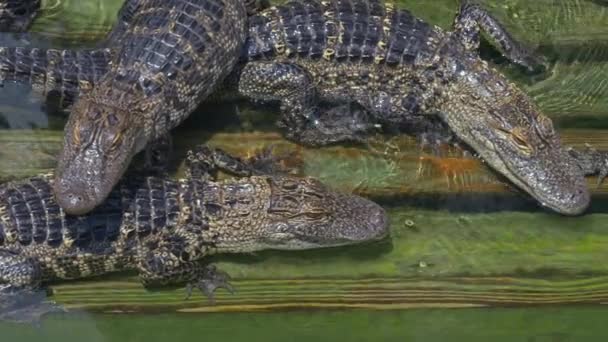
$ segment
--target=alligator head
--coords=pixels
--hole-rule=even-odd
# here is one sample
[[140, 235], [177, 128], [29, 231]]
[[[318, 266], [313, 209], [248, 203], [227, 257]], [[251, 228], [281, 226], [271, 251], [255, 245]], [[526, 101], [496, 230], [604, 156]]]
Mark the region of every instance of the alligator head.
[[239, 224], [244, 228], [227, 230], [225, 224], [215, 225], [212, 220], [207, 234], [217, 237], [214, 244], [218, 252], [248, 252], [266, 249], [285, 250], [298, 250], [346, 245], [379, 240], [387, 237], [389, 223], [386, 212], [378, 204], [358, 196], [338, 192], [311, 178], [297, 178], [285, 176], [254, 176], [247, 181], [262, 184], [255, 193], [256, 200], [264, 204], [265, 210], [256, 210], [248, 215], [241, 213], [241, 218], [251, 217], [251, 224]]
[[448, 70], [453, 73], [453, 83], [444, 94], [444, 103], [440, 105], [441, 116], [457, 137], [471, 148], [491, 167], [518, 187], [532, 196], [543, 205], [557, 212], [567, 215], [576, 215], [581, 213], [589, 206], [590, 196], [583, 173], [578, 165], [565, 151], [550, 119], [542, 114], [527, 95], [486, 63], [475, 56], [471, 55], [467, 58], [453, 59], [448, 60]]
[[146, 134], [141, 122], [135, 122], [143, 116], [134, 115], [134, 105], [124, 97], [116, 97], [123, 100], [111, 102], [106, 100], [109, 96], [104, 96], [94, 89], [90, 93], [81, 96], [74, 105], [65, 128], [64, 145], [59, 159], [55, 177], [54, 190], [56, 200], [66, 213], [74, 215], [80, 215], [88, 212], [103, 202], [127, 169], [134, 155], [145, 148], [147, 140]]

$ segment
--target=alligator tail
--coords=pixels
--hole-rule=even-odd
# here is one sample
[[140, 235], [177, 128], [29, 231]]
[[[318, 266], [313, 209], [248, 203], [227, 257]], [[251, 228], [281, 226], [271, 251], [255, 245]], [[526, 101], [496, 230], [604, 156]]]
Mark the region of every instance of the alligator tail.
[[112, 55], [112, 51], [108, 49], [82, 50], [68, 50], [46, 49], [23, 47], [0, 47], [0, 82], [12, 82], [29, 84], [44, 96], [59, 94], [61, 106], [65, 107], [72, 103], [79, 94], [89, 88], [103, 76], [109, 68]]

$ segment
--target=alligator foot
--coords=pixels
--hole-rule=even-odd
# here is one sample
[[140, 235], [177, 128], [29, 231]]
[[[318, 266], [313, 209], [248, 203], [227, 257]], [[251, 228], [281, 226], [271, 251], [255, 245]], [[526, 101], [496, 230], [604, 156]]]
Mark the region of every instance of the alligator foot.
[[246, 0], [245, 3], [246, 8], [248, 16], [251, 16], [255, 15], [271, 6], [271, 4], [269, 0]]
[[265, 147], [260, 151], [249, 158], [245, 162], [255, 171], [253, 172], [259, 175], [268, 175], [285, 174], [293, 172], [293, 168], [287, 166], [282, 162], [295, 157], [295, 152], [290, 152], [279, 154], [274, 153], [274, 146], [270, 145]]
[[[169, 239], [162, 239], [159, 245], [152, 244], [153, 249], [146, 251], [147, 247], [142, 249], [141, 261], [139, 263], [140, 278], [144, 286], [148, 288], [173, 284], [187, 283], [187, 299], [191, 296], [193, 289], [197, 288], [213, 302], [214, 291], [219, 288], [224, 288], [232, 293], [234, 290], [229, 283], [230, 277], [212, 265], [205, 265], [198, 261], [184, 260], [181, 255], [188, 254], [188, 258], [196, 259], [204, 254], [204, 245], [194, 246], [192, 252], [185, 252], [180, 241], [196, 241], [200, 236], [200, 229], [196, 227], [198, 223], [189, 228], [187, 223], [182, 231], [176, 232], [178, 236], [168, 236]], [[175, 249], [182, 248], [181, 252]], [[174, 244], [176, 239], [178, 244]]]
[[279, 122], [278, 126], [286, 129], [286, 135], [289, 139], [301, 144], [309, 146], [322, 146], [332, 144], [345, 142], [364, 143], [374, 129], [375, 131], [379, 126], [375, 125], [370, 119], [367, 111], [363, 108], [354, 103], [348, 103], [342, 105], [334, 106], [327, 109], [320, 109], [318, 114], [314, 115], [310, 122], [303, 125], [292, 124], [288, 122]]
[[362, 142], [368, 131], [375, 126], [368, 121], [366, 110], [360, 109], [353, 109], [351, 104], [333, 106], [326, 110], [319, 107], [319, 100], [315, 83], [309, 73], [296, 64], [258, 61], [248, 63], [242, 70], [238, 88], [240, 94], [253, 100], [262, 101], [280, 101], [281, 117], [277, 123], [280, 128], [285, 129], [287, 138], [301, 144], [311, 146], [320, 146], [347, 141]]
[[588, 144], [583, 152], [570, 147], [567, 150], [570, 156], [578, 163], [585, 175], [598, 175], [597, 186], [599, 187], [603, 181], [608, 175], [608, 151], [599, 151]]
[[465, 46], [471, 50], [478, 50], [480, 43], [480, 30], [484, 31], [493, 44], [497, 45], [504, 56], [512, 62], [520, 65], [524, 67], [530, 72], [538, 72], [546, 68], [546, 62], [540, 57], [533, 53], [513, 38], [501, 23], [488, 12], [479, 5], [469, 0], [462, 0], [460, 10], [454, 22], [454, 30]]
[[294, 171], [290, 168], [283, 165], [282, 161], [286, 160], [294, 154], [292, 153], [286, 153], [279, 155], [273, 154], [273, 146], [268, 146], [248, 159], [242, 159], [231, 155], [220, 149], [212, 148], [206, 145], [199, 145], [188, 151], [186, 160], [187, 172], [188, 177], [196, 179], [202, 179], [206, 177], [214, 178], [218, 170], [238, 176], [263, 175], [285, 174]]
[[4, 291], [0, 292], [0, 321], [7, 321], [15, 323], [26, 323], [38, 325], [42, 317], [48, 313], [59, 312], [67, 312], [63, 307], [53, 302], [46, 300], [46, 291], [42, 290], [31, 290], [8, 291]]
[[202, 272], [201, 277], [195, 281], [187, 284], [186, 291], [187, 291], [186, 300], [190, 298], [195, 287], [199, 289], [208, 299], [210, 303], [214, 303], [214, 292], [219, 288], [223, 288], [232, 294], [234, 292], [234, 288], [229, 284], [230, 276], [226, 273], [219, 270], [213, 265], [208, 265]]
[[168, 133], [151, 142], [145, 149], [145, 160], [144, 167], [147, 172], [151, 172], [161, 176], [165, 175], [169, 170], [170, 160], [173, 144], [171, 135]]

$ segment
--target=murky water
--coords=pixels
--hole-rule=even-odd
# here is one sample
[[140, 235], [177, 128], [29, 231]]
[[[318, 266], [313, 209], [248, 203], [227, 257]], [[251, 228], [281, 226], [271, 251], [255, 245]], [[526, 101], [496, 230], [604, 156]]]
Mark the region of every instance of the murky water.
[[[273, 142], [280, 149], [297, 150], [303, 162], [303, 173], [314, 176], [335, 187], [369, 196], [383, 204], [391, 215], [391, 240], [378, 244], [309, 252], [268, 252], [252, 255], [218, 256], [211, 259], [235, 278], [236, 295], [219, 292], [214, 306], [200, 296], [184, 302], [184, 289], [169, 289], [152, 293], [144, 291], [133, 274], [52, 286], [53, 298], [72, 310], [70, 314], [50, 316], [39, 329], [0, 323], [1, 340], [98, 341], [161, 341], [183, 339], [272, 341], [276, 340], [443, 341], [450, 336], [453, 341], [605, 341], [608, 331], [602, 326], [608, 292], [608, 185], [594, 190], [593, 205], [584, 217], [567, 218], [542, 210], [533, 201], [512, 191], [476, 160], [467, 159], [453, 149], [444, 149], [438, 157], [421, 151], [409, 138], [377, 138], [371, 151], [347, 146], [306, 150], [283, 141], [271, 125], [276, 110], [237, 102], [204, 106], [176, 131], [175, 171], [186, 148], [205, 141], [240, 155]], [[482, 55], [519, 83], [556, 122], [565, 142], [579, 147], [588, 142], [599, 148], [608, 148], [608, 6], [604, 0], [486, 1], [486, 5], [521, 39], [538, 48], [551, 66], [547, 73], [530, 76], [503, 60], [489, 45], [482, 46]], [[5, 84], [0, 93], [0, 180], [26, 177], [52, 168], [60, 146], [65, 113], [54, 111], [26, 85]], [[31, 45], [61, 47], [93, 46], [113, 22], [120, 0], [48, 0], [28, 39]], [[408, 0], [401, 4], [422, 18], [448, 28], [456, 11], [456, 0]], [[2, 45], [24, 45], [24, 40], [13, 35], [0, 35]]]

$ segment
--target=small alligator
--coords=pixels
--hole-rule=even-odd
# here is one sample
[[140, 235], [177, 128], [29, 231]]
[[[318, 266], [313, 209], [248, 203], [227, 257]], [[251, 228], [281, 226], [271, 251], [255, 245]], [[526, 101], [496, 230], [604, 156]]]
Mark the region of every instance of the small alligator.
[[[237, 62], [246, 36], [247, 9], [245, 0], [126, 0], [119, 12], [117, 22], [102, 45], [115, 50], [107, 70], [91, 88], [80, 96], [73, 105], [65, 130], [65, 141], [56, 172], [55, 193], [62, 208], [72, 214], [86, 213], [102, 202], [126, 170], [133, 156], [144, 149], [151, 141], [162, 138], [189, 115], [231, 71]], [[63, 70], [68, 73], [76, 70]]]
[[[16, 303], [30, 302], [22, 296], [34, 295], [41, 284], [54, 280], [83, 278], [124, 270], [137, 270], [145, 286], [159, 286], [176, 283], [188, 283], [188, 293], [195, 286], [210, 297], [216, 287], [230, 288], [225, 274], [200, 261], [204, 256], [215, 253], [241, 253], [266, 249], [295, 250], [354, 244], [382, 239], [388, 235], [388, 220], [385, 212], [379, 205], [360, 197], [333, 191], [315, 179], [294, 177], [278, 171], [272, 156], [264, 154], [245, 160], [233, 157], [220, 150], [209, 148], [203, 145], [188, 153], [186, 178], [178, 181], [157, 177], [125, 176], [104, 203], [88, 214], [80, 216], [66, 215], [52, 195], [54, 176], [42, 175], [24, 181], [9, 183], [0, 187], [0, 317], [10, 317], [12, 310], [20, 315], [39, 314], [37, 305], [26, 311]], [[243, 177], [219, 182], [212, 179], [219, 170]]]
[[[550, 119], [544, 116], [525, 93], [480, 58], [477, 51], [481, 28], [510, 60], [531, 69], [540, 63], [513, 39], [497, 20], [477, 5], [464, 1], [455, 20], [453, 31], [447, 32], [415, 18], [410, 12], [383, 5], [380, 0], [300, 0], [267, 9], [249, 19], [249, 31], [242, 62], [228, 79], [226, 87], [235, 86], [243, 96], [256, 100], [281, 102], [282, 117], [278, 121], [288, 138], [304, 144], [316, 146], [350, 140], [361, 141], [378, 122], [385, 128], [414, 127], [414, 134], [456, 139], [484, 160], [491, 168], [544, 205], [563, 214], [574, 215], [583, 212], [591, 200], [581, 167], [563, 147]], [[117, 52], [111, 49], [74, 51], [11, 48], [0, 50], [0, 73], [3, 79], [31, 82], [44, 92], [59, 91], [67, 103], [80, 95], [82, 85], [97, 84], [99, 76]], [[73, 164], [74, 175], [95, 169], [97, 154], [92, 154], [89, 164]], [[74, 116], [73, 123], [92, 124], [90, 118]], [[73, 140], [66, 140], [67, 150], [74, 150], [78, 144]], [[111, 177], [119, 174], [112, 170], [96, 177]], [[122, 152], [112, 150], [106, 157]], [[64, 158], [63, 164], [72, 159]], [[97, 132], [105, 132], [100, 126]]]
[[[468, 1], [462, 3], [451, 33], [432, 26], [404, 11], [374, 0], [329, 0], [320, 2], [308, 1], [294, 2], [265, 11], [250, 20], [248, 43], [248, 62], [242, 69], [238, 86], [240, 93], [250, 98], [261, 100], [280, 100], [284, 115], [281, 124], [295, 140], [318, 144], [347, 140], [357, 140], [368, 122], [378, 122], [390, 127], [405, 125], [427, 118], [438, 117], [458, 140], [471, 149], [496, 171], [544, 205], [563, 214], [579, 214], [587, 208], [590, 197], [581, 167], [565, 151], [550, 119], [543, 115], [526, 94], [479, 57], [478, 51], [481, 29], [508, 59], [532, 70], [541, 63], [513, 39], [497, 20], [479, 6]], [[324, 114], [317, 104], [321, 101], [336, 103], [355, 103], [364, 108], [368, 115], [367, 121], [354, 114], [349, 106], [335, 107], [329, 120], [323, 118]]]

